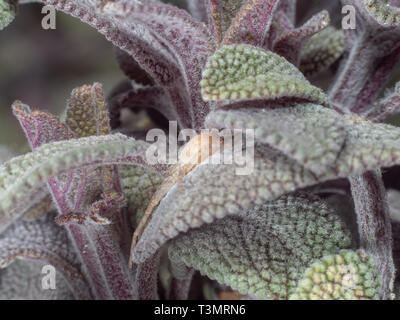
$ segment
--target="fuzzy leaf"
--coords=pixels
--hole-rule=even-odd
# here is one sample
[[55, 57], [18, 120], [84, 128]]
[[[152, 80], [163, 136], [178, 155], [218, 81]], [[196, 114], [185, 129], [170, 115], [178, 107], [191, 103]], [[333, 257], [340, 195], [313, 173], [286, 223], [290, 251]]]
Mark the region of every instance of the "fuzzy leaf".
[[209, 21], [209, 0], [187, 0], [187, 3], [188, 9], [192, 16], [201, 21], [207, 24]]
[[380, 284], [372, 257], [368, 255], [363, 251], [341, 250], [338, 254], [330, 255], [324, 257], [319, 261], [313, 263], [306, 271], [295, 292], [290, 298], [293, 300], [360, 300], [371, 299], [375, 300], [379, 299]]
[[46, 263], [40, 261], [26, 260], [16, 260], [6, 268], [0, 271], [0, 300], [72, 300], [74, 298], [67, 283], [59, 272], [56, 273], [56, 289], [49, 290], [42, 287], [42, 280], [44, 275], [42, 272], [43, 267], [47, 265]]
[[324, 173], [327, 165], [334, 165], [338, 155], [341, 150], [346, 138], [346, 132], [344, 127], [341, 123], [341, 118], [335, 111], [318, 105], [308, 104], [300, 104], [281, 108], [250, 109], [228, 110], [220, 110], [212, 111], [206, 119], [206, 124], [209, 128], [228, 129], [255, 129], [255, 139], [263, 143], [267, 143], [271, 146], [281, 151], [288, 156], [296, 160], [313, 172], [320, 174]]
[[92, 296], [87, 282], [81, 272], [81, 266], [74, 247], [70, 242], [64, 229], [58, 226], [54, 222], [55, 214], [49, 214], [44, 217], [34, 221], [21, 221], [17, 224], [9, 228], [0, 238], [0, 268], [5, 268], [16, 259], [29, 259], [38, 260], [54, 266], [62, 273], [74, 295], [78, 299], [88, 299]]
[[96, 83], [92, 86], [85, 85], [73, 90], [66, 110], [66, 123], [73, 132], [75, 137], [87, 137], [93, 135], [104, 135], [109, 134], [111, 130], [109, 124], [109, 120], [102, 87], [99, 83]]
[[208, 57], [214, 50], [211, 38], [205, 25], [193, 19], [189, 13], [172, 6], [155, 2], [126, 1], [124, 0], [101, 2], [89, 0], [39, 0], [43, 3], [53, 5], [57, 9], [78, 18], [94, 27], [116, 46], [130, 54], [139, 64], [155, 81], [159, 85], [164, 85], [169, 99], [180, 117], [176, 119], [185, 127], [199, 127], [208, 111], [208, 105], [201, 98], [200, 90], [198, 86], [201, 78], [201, 71]]
[[137, 83], [143, 85], [152, 85], [153, 83], [152, 79], [149, 76], [139, 65], [130, 54], [122, 50], [117, 47], [114, 47], [116, 59], [118, 63], [120, 68], [125, 74], [129, 79], [133, 80]]
[[170, 258], [174, 261], [181, 261], [222, 284], [226, 284], [243, 294], [250, 294], [263, 299], [285, 299], [293, 293], [299, 280], [310, 262], [327, 254], [336, 252], [341, 248], [348, 248], [351, 243], [350, 236], [344, 225], [332, 211], [316, 198], [311, 199], [305, 196], [299, 197], [290, 195], [254, 208], [238, 217], [231, 217], [201, 228], [179, 237], [172, 242], [169, 251]]
[[343, 30], [338, 30], [330, 26], [329, 26], [311, 37], [305, 44], [301, 52], [300, 61], [300, 70], [307, 76], [313, 76], [325, 70], [341, 57], [344, 51], [344, 45]]
[[237, 169], [244, 167], [238, 164], [201, 164], [184, 177], [181, 184], [182, 192], [175, 185], [160, 203], [136, 247], [134, 253], [134, 261], [140, 263], [162, 245], [179, 234], [230, 215], [235, 215], [244, 210], [248, 210], [253, 205], [272, 200], [286, 193], [327, 181], [359, 174], [369, 170], [400, 164], [400, 151], [398, 142], [400, 138], [400, 129], [392, 126], [345, 118], [341, 120], [345, 128], [346, 137], [334, 163], [327, 166], [324, 172], [317, 174], [295, 161], [288, 158], [279, 152], [266, 146], [256, 145], [254, 157], [254, 167], [251, 171], [251, 162], [247, 157], [247, 166], [250, 170], [247, 175], [237, 175]]
[[221, 42], [226, 32], [229, 28], [231, 24], [232, 20], [240, 9], [241, 7], [247, 0], [234, 0], [230, 1], [220, 0], [210, 0], [210, 4], [212, 23], [212, 28], [216, 36], [218, 44]]
[[17, 11], [17, 7], [18, 3], [17, 0], [0, 0], [0, 31], [9, 25], [14, 19]]
[[223, 39], [222, 44], [225, 45], [236, 43], [244, 43], [256, 46], [262, 46], [267, 36], [274, 14], [280, 0], [250, 0], [243, 4], [243, 5], [233, 20]]
[[59, 119], [49, 113], [40, 111], [31, 111], [31, 108], [19, 101], [17, 101], [12, 104], [13, 113], [20, 123], [27, 137], [32, 149], [36, 148], [42, 145], [50, 142], [66, 140], [72, 138], [73, 134], [65, 124], [61, 123]]
[[[49, 178], [59, 175], [70, 170], [90, 166], [96, 166], [116, 164], [134, 164], [147, 165], [144, 157], [148, 144], [119, 134], [114, 135], [83, 138], [46, 144], [25, 155], [14, 158], [0, 167], [0, 230], [5, 229], [10, 222], [10, 216], [15, 218], [34, 205], [47, 193], [46, 184]], [[64, 186], [66, 191], [73, 192], [75, 196], [71, 195], [74, 200], [78, 196], [77, 189], [71, 187], [78, 181], [82, 180], [82, 177], [70, 177], [68, 184]], [[154, 165], [155, 170], [161, 166]]]
[[371, 16], [380, 24], [386, 26], [400, 26], [400, 8], [390, 5], [391, 0], [363, 0], [366, 9]]
[[306, 41], [314, 35], [324, 29], [328, 26], [330, 22], [329, 13], [324, 10], [318, 14], [313, 17], [302, 26], [298, 28], [289, 31], [278, 38], [273, 45], [273, 51], [282, 56], [295, 65], [299, 65], [300, 56], [300, 52]]
[[230, 45], [224, 47], [216, 52], [209, 60], [203, 75], [203, 79], [201, 83], [203, 98], [208, 101], [221, 101], [230, 102], [260, 99], [271, 100], [281, 98], [301, 98], [324, 104], [328, 104], [326, 96], [320, 89], [313, 86], [308, 82], [298, 69], [283, 58], [271, 52], [262, 49], [247, 45]]
[[297, 0], [280, 0], [278, 10], [283, 12], [290, 20], [294, 25], [296, 18], [296, 12]]

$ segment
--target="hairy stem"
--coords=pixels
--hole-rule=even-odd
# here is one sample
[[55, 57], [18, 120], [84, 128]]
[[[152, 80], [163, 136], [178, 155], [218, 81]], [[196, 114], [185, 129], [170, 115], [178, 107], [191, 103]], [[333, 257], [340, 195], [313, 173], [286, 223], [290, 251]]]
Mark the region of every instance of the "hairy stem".
[[358, 176], [354, 176], [349, 178], [356, 210], [361, 247], [363, 248], [374, 257], [377, 269], [382, 286], [380, 296], [381, 299], [391, 299], [391, 295], [393, 288], [393, 284], [395, 273], [392, 252], [392, 234], [389, 210], [384, 187], [380, 171], [370, 171]]
[[134, 268], [136, 268], [136, 274], [135, 278], [136, 290], [137, 299], [142, 300], [159, 300], [158, 289], [158, 278], [160, 259], [160, 252], [158, 251], [154, 254], [144, 262], [138, 265], [135, 265]]

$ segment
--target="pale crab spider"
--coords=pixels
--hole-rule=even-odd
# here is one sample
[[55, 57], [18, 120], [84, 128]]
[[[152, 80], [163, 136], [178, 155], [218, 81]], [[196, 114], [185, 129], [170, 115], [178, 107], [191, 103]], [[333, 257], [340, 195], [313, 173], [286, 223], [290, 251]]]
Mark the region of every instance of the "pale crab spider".
[[179, 192], [181, 189], [181, 181], [190, 171], [209, 157], [222, 149], [223, 145], [223, 139], [215, 132], [211, 131], [207, 131], [199, 134], [192, 138], [180, 151], [177, 164], [173, 165], [168, 172], [167, 176], [161, 185], [153, 195], [138, 226], [133, 234], [129, 262], [129, 267], [131, 268], [133, 264], [133, 252], [136, 245], [151, 218], [154, 209], [174, 185], [178, 183]]

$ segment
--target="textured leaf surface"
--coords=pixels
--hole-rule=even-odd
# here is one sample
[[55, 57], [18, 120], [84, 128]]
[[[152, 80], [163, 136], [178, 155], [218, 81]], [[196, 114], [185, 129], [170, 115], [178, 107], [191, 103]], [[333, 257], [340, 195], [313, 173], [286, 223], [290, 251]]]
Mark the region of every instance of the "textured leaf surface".
[[299, 283], [299, 285], [295, 292], [290, 298], [294, 300], [350, 300], [379, 299], [380, 284], [372, 257], [368, 255], [363, 251], [341, 250], [339, 254], [329, 255], [314, 263], [306, 271], [304, 277]]
[[15, 0], [0, 0], [0, 30], [4, 29], [7, 26], [14, 20], [16, 14], [17, 8], [17, 1]]
[[282, 35], [277, 39], [273, 45], [273, 51], [282, 56], [295, 65], [298, 65], [300, 57], [300, 52], [306, 41], [318, 32], [322, 30], [328, 26], [330, 21], [329, 14], [327, 11], [323, 11], [313, 17], [302, 26], [298, 28], [289, 31]]
[[311, 261], [326, 254], [336, 252], [341, 248], [347, 248], [351, 243], [349, 234], [336, 215], [317, 199], [309, 199], [304, 197], [286, 196], [275, 201], [259, 206], [239, 217], [231, 217], [201, 228], [179, 237], [172, 242], [169, 251], [170, 260], [182, 261], [188, 266], [193, 267], [209, 277], [229, 286], [243, 294], [249, 294], [265, 299], [285, 299], [294, 292], [298, 280]]
[[300, 61], [300, 70], [307, 76], [313, 76], [325, 70], [337, 60], [344, 52], [344, 42], [343, 31], [339, 30], [329, 26], [327, 28], [319, 32], [310, 38], [305, 44], [301, 52]]
[[[46, 192], [46, 183], [49, 178], [56, 176], [73, 169], [91, 166], [95, 166], [115, 164], [132, 163], [146, 165], [145, 157], [145, 152], [148, 146], [145, 142], [135, 140], [119, 134], [105, 136], [91, 137], [58, 142], [47, 144], [40, 147], [31, 153], [18, 157], [14, 158], [0, 167], [0, 199], [1, 217], [14, 217], [21, 214], [31, 206], [36, 204], [39, 198], [41, 200]], [[72, 191], [78, 196], [77, 190], [72, 187]], [[71, 176], [70, 184], [76, 182]], [[5, 228], [6, 224], [2, 223], [0, 228]], [[69, 184], [64, 187], [70, 191]], [[154, 168], [159, 168], [156, 164]]]
[[[177, 236], [178, 234], [222, 218], [228, 215], [235, 215], [244, 210], [248, 210], [252, 205], [275, 199], [281, 195], [292, 191], [326, 181], [360, 174], [368, 170], [400, 164], [400, 152], [398, 142], [400, 138], [400, 130], [392, 126], [344, 118], [342, 122], [345, 127], [346, 137], [334, 164], [327, 167], [324, 173], [318, 174], [306, 168], [297, 162], [288, 158], [279, 152], [266, 146], [256, 145], [253, 171], [247, 175], [236, 175], [236, 169], [243, 167], [238, 164], [231, 165], [227, 164], [216, 165], [208, 164], [202, 164], [198, 166], [182, 180], [182, 192], [175, 186], [171, 189], [155, 211], [151, 220], [136, 248], [134, 254], [134, 262], [141, 262], [167, 241]], [[247, 162], [249, 169], [252, 163]]]
[[49, 113], [36, 110], [32, 111], [30, 107], [17, 100], [12, 106], [12, 109], [15, 116], [17, 118], [27, 137], [32, 149], [36, 148], [42, 145], [50, 142], [66, 140], [73, 137], [73, 134], [66, 125], [62, 123], [58, 118]]
[[208, 105], [202, 100], [198, 85], [201, 78], [201, 71], [208, 57], [214, 49], [211, 38], [205, 25], [194, 19], [186, 12], [175, 7], [151, 1], [144, 2], [136, 1], [115, 1], [99, 2], [88, 0], [39, 0], [43, 3], [53, 5], [56, 9], [76, 17], [95, 28], [116, 46], [129, 53], [150, 76], [160, 85], [164, 85], [169, 99], [180, 117], [179, 121], [186, 127], [200, 125], [208, 110]]
[[158, 173], [139, 166], [130, 166], [124, 165], [119, 167], [119, 171], [120, 175], [123, 192], [128, 202], [128, 208], [133, 226], [137, 224], [143, 215], [150, 201], [152, 196], [163, 181], [163, 177]]
[[0, 270], [0, 300], [70, 300], [74, 298], [66, 282], [60, 273], [56, 273], [56, 289], [53, 290], [43, 289], [42, 285], [42, 281], [44, 274], [41, 273], [43, 267], [48, 264], [40, 261], [22, 260], [16, 260], [5, 269]]
[[326, 170], [326, 166], [334, 164], [346, 138], [346, 132], [344, 127], [341, 123], [341, 118], [335, 111], [318, 105], [308, 104], [300, 104], [279, 108], [252, 109], [228, 110], [230, 111], [220, 110], [212, 111], [206, 119], [206, 124], [209, 128], [248, 129], [255, 129], [255, 139], [261, 142], [266, 143], [279, 150], [288, 156], [298, 161], [312, 171], [321, 174]]
[[313, 86], [307, 81], [298, 69], [281, 57], [271, 52], [262, 49], [247, 45], [229, 45], [222, 48], [215, 53], [209, 60], [203, 73], [203, 79], [201, 83], [203, 98], [208, 101], [239, 101], [259, 99], [271, 100], [284, 97], [287, 98], [301, 98], [324, 104], [328, 104], [326, 96], [320, 89]]
[[94, 85], [90, 86], [85, 85], [81, 87], [74, 89], [68, 102], [66, 113], [66, 123], [74, 133], [75, 137], [87, 137], [93, 135], [105, 135], [110, 133], [109, 119], [108, 117], [107, 110], [102, 87], [99, 83], [95, 83]]
[[233, 19], [229, 28], [226, 33], [222, 44], [224, 45], [236, 43], [244, 43], [256, 46], [262, 46], [267, 36], [274, 14], [280, 0], [251, 0], [244, 3], [234, 19]]
[[234, 0], [230, 1], [220, 0], [210, 0], [211, 18], [212, 18], [213, 28], [217, 38], [219, 44], [222, 40], [224, 35], [229, 28], [232, 20], [240, 9], [242, 5], [247, 1], [245, 0]]
[[365, 7], [370, 15], [376, 20], [379, 24], [387, 26], [400, 26], [400, 8], [391, 5], [391, 0], [363, 0]]
[[64, 229], [58, 226], [54, 222], [55, 214], [48, 214], [47, 216], [34, 221], [21, 221], [7, 230], [0, 238], [0, 267], [5, 268], [16, 259], [28, 259], [39, 260], [48, 264], [52, 265], [58, 269], [67, 281], [73, 293], [76, 298], [86, 299], [91, 298], [91, 293], [87, 282], [82, 274], [80, 264], [74, 248], [70, 242]]

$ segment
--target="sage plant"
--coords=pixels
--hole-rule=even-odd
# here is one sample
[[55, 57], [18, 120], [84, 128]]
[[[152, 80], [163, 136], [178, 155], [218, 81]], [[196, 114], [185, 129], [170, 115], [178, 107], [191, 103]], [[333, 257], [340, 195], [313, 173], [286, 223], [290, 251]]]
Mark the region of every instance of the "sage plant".
[[[400, 263], [400, 193], [396, 190], [400, 161], [400, 128], [384, 122], [400, 111], [400, 82], [396, 84], [395, 68], [400, 58], [400, 0], [331, 0], [353, 14], [353, 26], [342, 28], [332, 24], [326, 9], [299, 24], [296, 0], [186, 0], [184, 10], [166, 2], [145, 0], [0, 0], [0, 30], [12, 21], [19, 5], [29, 2], [39, 2], [75, 17], [95, 28], [115, 46], [116, 58], [128, 81], [105, 97], [100, 83], [77, 87], [72, 93], [62, 117], [32, 108], [20, 101], [13, 102], [12, 109], [28, 139], [32, 151], [18, 156], [5, 146], [0, 148], [0, 274], [0, 296], [4, 299], [159, 299], [218, 298], [223, 293], [234, 291], [244, 299], [399, 299], [398, 282]], [[253, 147], [253, 169], [247, 174], [236, 174], [242, 164], [235, 162], [214, 164], [202, 157], [191, 167], [180, 171], [166, 161], [149, 162], [148, 151], [157, 143], [146, 140], [146, 132], [121, 128], [125, 111], [145, 108], [162, 131], [168, 133], [165, 123], [176, 121], [179, 129], [191, 129], [198, 134], [207, 129], [219, 132], [225, 146], [206, 154], [210, 161], [233, 146], [221, 132], [254, 132], [254, 145], [244, 145], [244, 151]], [[55, 291], [45, 288], [40, 270], [47, 265], [55, 269]], [[146, 210], [147, 220], [130, 251], [132, 236]], [[322, 87], [321, 78], [330, 86]], [[131, 255], [132, 268], [127, 264]]]

